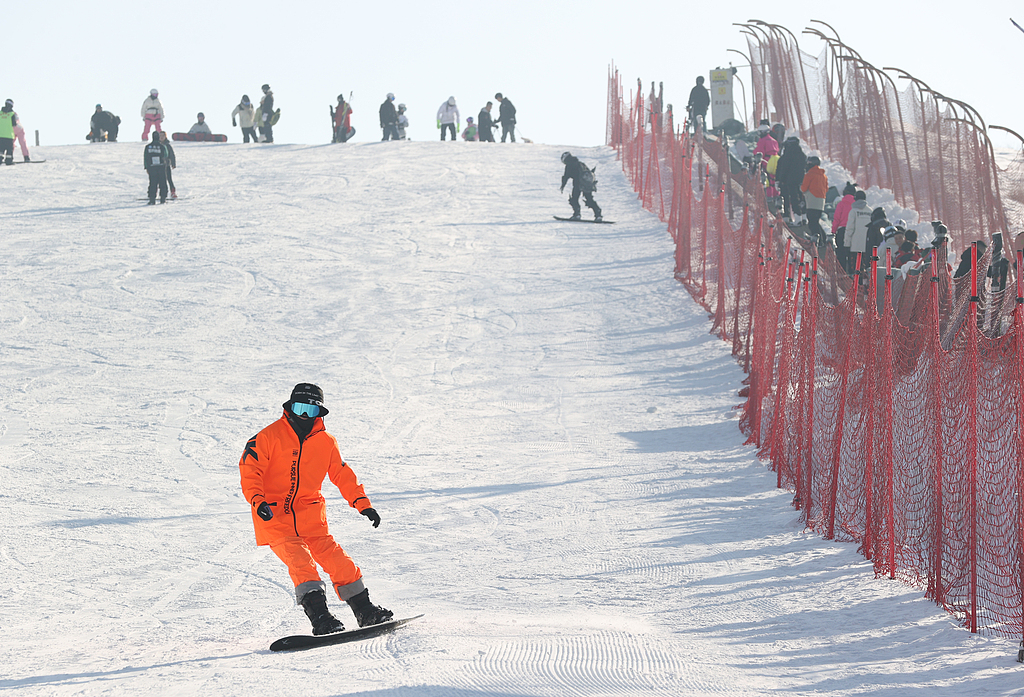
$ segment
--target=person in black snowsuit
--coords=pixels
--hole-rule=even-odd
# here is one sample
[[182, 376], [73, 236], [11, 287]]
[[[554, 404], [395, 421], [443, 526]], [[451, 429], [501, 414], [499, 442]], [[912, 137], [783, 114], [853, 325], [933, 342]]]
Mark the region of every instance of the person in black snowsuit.
[[573, 179], [573, 186], [569, 201], [573, 209], [573, 220], [581, 220], [581, 207], [579, 201], [580, 195], [582, 194], [586, 205], [594, 211], [596, 222], [602, 222], [602, 211], [592, 196], [595, 189], [595, 181], [592, 175], [586, 177], [586, 173], [591, 171], [580, 160], [567, 151], [562, 154], [561, 160], [566, 166], [562, 177], [560, 191], [564, 192], [564, 187], [569, 179]]
[[697, 130], [697, 117], [700, 116], [701, 128], [703, 131], [707, 112], [711, 101], [709, 92], [704, 86], [704, 76], [697, 76], [695, 85], [691, 90], [687, 105], [691, 123], [696, 134]]
[[399, 140], [398, 127], [398, 115], [394, 105], [395, 95], [392, 93], [388, 93], [385, 100], [381, 105], [379, 111], [380, 123], [383, 133], [382, 141], [395, 140]]
[[103, 110], [102, 104], [97, 104], [90, 123], [90, 140], [93, 142], [99, 142], [103, 141], [103, 134], [106, 133], [106, 142], [116, 142], [119, 130], [120, 118], [109, 111]]
[[806, 170], [807, 157], [801, 147], [799, 140], [796, 136], [791, 136], [785, 141], [783, 151], [776, 165], [776, 180], [779, 186], [783, 202], [783, 211], [784, 217], [791, 218], [800, 214], [803, 210], [802, 201], [802, 195], [800, 190]]
[[158, 187], [160, 192], [160, 202], [165, 204], [168, 193], [168, 186], [166, 174], [167, 170], [167, 149], [160, 141], [160, 131], [152, 131], [152, 141], [145, 146], [144, 161], [144, 167], [149, 175], [148, 204], [154, 205]]
[[509, 99], [504, 97], [502, 93], [498, 92], [494, 97], [500, 102], [499, 113], [499, 121], [502, 127], [501, 143], [506, 142], [506, 136], [510, 137], [510, 142], [515, 142], [516, 108]]
[[264, 137], [263, 143], [273, 143], [273, 131], [271, 121], [274, 114], [274, 97], [269, 84], [263, 84], [262, 89], [264, 96], [260, 102], [259, 125], [260, 132]]
[[494, 142], [494, 129], [497, 125], [492, 121], [491, 114], [491, 110], [493, 106], [492, 102], [488, 101], [483, 109], [481, 109], [478, 115], [478, 127], [479, 141]]

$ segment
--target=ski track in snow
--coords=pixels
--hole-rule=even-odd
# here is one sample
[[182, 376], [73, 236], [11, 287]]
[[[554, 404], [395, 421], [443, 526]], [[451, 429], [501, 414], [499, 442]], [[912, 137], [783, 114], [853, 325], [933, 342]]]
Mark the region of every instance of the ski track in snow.
[[[576, 153], [599, 167], [599, 201], [615, 227], [553, 222], [569, 208], [558, 191], [561, 146], [405, 143], [322, 146], [176, 144], [178, 202], [151, 208], [136, 200], [146, 188], [139, 143], [39, 148], [45, 166], [0, 170], [0, 580], [0, 695], [249, 695], [259, 692], [317, 695], [528, 697], [603, 695], [1007, 694], [1020, 690], [1014, 645], [1004, 640], [971, 636], [914, 588], [877, 578], [852, 545], [828, 542], [802, 530], [797, 513], [737, 429], [734, 409], [742, 373], [672, 273], [672, 246], [664, 226], [639, 206], [610, 150], [588, 147]], [[274, 419], [294, 382], [323, 385], [331, 413], [326, 420], [385, 522], [375, 531], [326, 485], [331, 531], [362, 567], [374, 599], [404, 616], [425, 612], [426, 617], [388, 636], [299, 654], [270, 654], [272, 639], [309, 630], [282, 564], [254, 544], [248, 507], [239, 490], [237, 461], [246, 440]], [[335, 599], [331, 604], [349, 627], [352, 613]]]

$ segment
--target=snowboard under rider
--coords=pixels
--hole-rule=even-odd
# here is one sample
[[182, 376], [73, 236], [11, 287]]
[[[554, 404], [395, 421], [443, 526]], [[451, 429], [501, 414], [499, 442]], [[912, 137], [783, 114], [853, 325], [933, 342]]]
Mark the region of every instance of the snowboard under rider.
[[343, 623], [333, 616], [327, 606], [325, 588], [316, 565], [326, 570], [337, 596], [348, 603], [360, 627], [386, 622], [394, 617], [392, 612], [371, 602], [360, 569], [329, 533], [325, 501], [320, 489], [326, 475], [350, 504], [377, 528], [382, 521], [351, 468], [342, 460], [336, 439], [325, 430], [323, 419], [329, 412], [324, 406], [323, 390], [315, 384], [298, 383], [283, 406], [283, 415], [248, 441], [239, 463], [242, 491], [250, 504], [257, 545], [268, 546], [287, 565], [295, 590], [296, 603], [302, 606], [311, 623], [314, 636], [344, 631]]
[[581, 220], [580, 194], [582, 194], [586, 205], [594, 211], [596, 223], [603, 221], [601, 209], [592, 196], [595, 189], [595, 181], [591, 170], [567, 150], [561, 156], [561, 160], [566, 167], [562, 177], [560, 191], [564, 192], [565, 185], [569, 179], [573, 179], [573, 186], [569, 200], [573, 210], [572, 220]]

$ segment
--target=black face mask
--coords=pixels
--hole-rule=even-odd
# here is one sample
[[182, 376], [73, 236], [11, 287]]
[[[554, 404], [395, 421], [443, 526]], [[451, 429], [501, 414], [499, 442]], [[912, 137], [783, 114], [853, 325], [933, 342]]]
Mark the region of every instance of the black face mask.
[[316, 422], [316, 418], [309, 418], [303, 419], [294, 414], [289, 409], [287, 416], [289, 423], [301, 441], [306, 439], [309, 435]]

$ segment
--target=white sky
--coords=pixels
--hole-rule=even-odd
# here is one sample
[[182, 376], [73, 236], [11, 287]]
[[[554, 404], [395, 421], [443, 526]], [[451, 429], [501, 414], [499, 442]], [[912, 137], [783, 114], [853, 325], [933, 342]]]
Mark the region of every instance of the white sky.
[[[413, 140], [436, 139], [435, 110], [450, 94], [457, 97], [464, 122], [500, 90], [518, 106], [521, 134], [540, 142], [594, 145], [604, 139], [606, 77], [613, 59], [628, 83], [664, 81], [667, 101], [682, 106], [696, 74], [744, 60], [727, 49], [746, 51], [746, 39], [732, 23], [759, 19], [791, 29], [808, 52], [818, 54], [822, 41], [800, 33], [815, 18], [831, 24], [845, 42], [878, 67], [898, 66], [943, 93], [977, 107], [985, 121], [1024, 132], [1019, 85], [1024, 35], [1009, 22], [1011, 16], [1024, 25], [1024, 6], [1006, 1], [958, 3], [868, 1], [822, 4], [811, 13], [803, 3], [730, 2], [701, 4], [659, 0], [635, 4], [620, 2], [393, 2], [281, 1], [141, 3], [115, 0], [97, 5], [45, 0], [5, 4], [4, 70], [0, 79], [0, 99], [11, 97], [28, 130], [41, 130], [41, 144], [83, 143], [96, 102], [122, 116], [123, 140], [141, 138], [140, 105], [152, 87], [158, 88], [167, 113], [166, 130], [188, 130], [201, 110], [214, 130], [237, 142], [241, 134], [230, 126], [229, 114], [244, 93], [257, 100], [263, 82], [271, 83], [283, 117], [275, 133], [279, 142], [313, 143], [329, 141], [329, 109], [340, 92], [353, 92], [355, 140], [379, 140], [377, 109], [389, 90], [408, 106]], [[1016, 138], [994, 134], [996, 145], [1017, 146]], [[749, 73], [740, 72], [749, 96]]]

